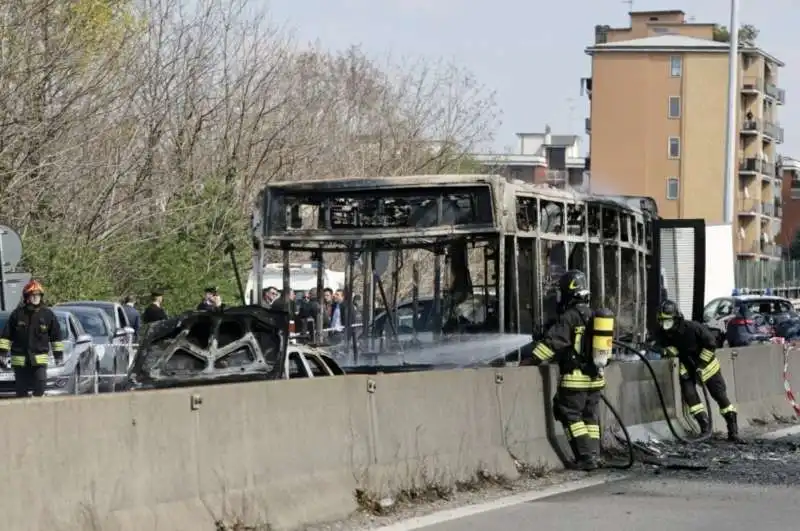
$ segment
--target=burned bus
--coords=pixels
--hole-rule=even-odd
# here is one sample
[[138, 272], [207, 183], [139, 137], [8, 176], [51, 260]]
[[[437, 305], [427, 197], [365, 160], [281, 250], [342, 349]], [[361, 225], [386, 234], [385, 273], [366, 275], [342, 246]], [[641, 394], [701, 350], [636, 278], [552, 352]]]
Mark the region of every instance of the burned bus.
[[[565, 270], [574, 268], [585, 271], [595, 305], [609, 307], [617, 313], [618, 335], [634, 341], [644, 336], [653, 322], [654, 310], [663, 295], [664, 275], [690, 277], [677, 300], [687, 315], [696, 316], [701, 312], [705, 262], [702, 220], [660, 220], [652, 198], [592, 195], [516, 181], [493, 175], [425, 175], [396, 177], [303, 181], [269, 184], [261, 195], [254, 237], [256, 264], [283, 257], [285, 286], [289, 288], [289, 263], [307, 258], [325, 264], [335, 258], [344, 269], [347, 298], [358, 296], [363, 302], [357, 314], [352, 310], [337, 330], [339, 342], [365, 353], [390, 334], [397, 337], [401, 319], [397, 308], [405, 304], [413, 324], [402, 329], [417, 338], [419, 331], [429, 331], [434, 341], [456, 330], [537, 335], [556, 312], [556, 280]], [[326, 318], [320, 310], [315, 317], [313, 342], [326, 343]], [[461, 312], [465, 301], [480, 302], [483, 311]], [[483, 316], [479, 327], [473, 322], [468, 322], [473, 315]], [[425, 313], [419, 311], [421, 300], [427, 304]], [[326, 287], [320, 277], [318, 294]]]

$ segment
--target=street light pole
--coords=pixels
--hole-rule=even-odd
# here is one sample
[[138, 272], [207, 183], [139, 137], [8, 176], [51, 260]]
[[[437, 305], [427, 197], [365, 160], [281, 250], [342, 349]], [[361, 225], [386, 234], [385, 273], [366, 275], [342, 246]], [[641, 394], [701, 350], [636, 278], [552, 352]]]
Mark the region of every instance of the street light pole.
[[723, 213], [724, 223], [733, 225], [734, 211], [735, 188], [737, 168], [736, 162], [737, 154], [737, 131], [736, 122], [738, 115], [739, 98], [738, 73], [738, 46], [739, 18], [738, 14], [739, 6], [739, 0], [730, 0], [730, 13], [729, 38], [730, 42], [729, 57], [728, 101], [726, 135], [726, 152], [724, 176]]

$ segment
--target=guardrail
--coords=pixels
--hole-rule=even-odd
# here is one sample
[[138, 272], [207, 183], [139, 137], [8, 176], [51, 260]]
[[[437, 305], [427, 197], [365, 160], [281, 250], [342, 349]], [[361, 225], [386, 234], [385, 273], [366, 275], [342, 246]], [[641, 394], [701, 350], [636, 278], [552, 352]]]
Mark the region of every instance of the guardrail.
[[[156, 529], [168, 522], [176, 529], [204, 529], [224, 520], [242, 519], [249, 525], [282, 529], [301, 528], [347, 517], [358, 509], [357, 499], [383, 499], [403, 491], [450, 487], [482, 476], [515, 480], [525, 466], [546, 470], [563, 466], [554, 447], [568, 448], [559, 427], [551, 438], [545, 403], [551, 401], [557, 368], [514, 367], [335, 377], [262, 383], [247, 383], [99, 396], [91, 400], [60, 398], [0, 402], [4, 427], [4, 453], [20, 473], [0, 486], [7, 529], [76, 531], [86, 529]], [[795, 410], [787, 395], [787, 378], [796, 386], [800, 381], [800, 355], [779, 345], [717, 351], [729, 396], [738, 407], [740, 423], [791, 416]], [[662, 415], [652, 381], [641, 363], [621, 363], [608, 366], [606, 396], [618, 410], [635, 439], [665, 438]], [[675, 384], [675, 362], [659, 361], [653, 363], [672, 419], [687, 428]], [[609, 424], [609, 413], [602, 410], [602, 424]], [[716, 427], [725, 425], [714, 410]]]

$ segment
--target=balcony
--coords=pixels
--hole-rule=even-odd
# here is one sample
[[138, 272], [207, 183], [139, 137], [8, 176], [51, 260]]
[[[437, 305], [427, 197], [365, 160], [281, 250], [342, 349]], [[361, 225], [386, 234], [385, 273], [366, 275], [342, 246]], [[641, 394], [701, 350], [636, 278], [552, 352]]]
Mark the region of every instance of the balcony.
[[761, 127], [759, 120], [746, 120], [742, 122], [740, 134], [745, 135], [756, 135], [760, 131]]
[[782, 258], [782, 247], [778, 245], [772, 244], [761, 244], [760, 254], [770, 257], [775, 258]]
[[761, 212], [763, 216], [775, 217], [775, 208], [774, 203], [770, 202], [761, 202]]
[[782, 205], [781, 201], [777, 200], [775, 201], [774, 202], [774, 209], [775, 217], [780, 218], [784, 217], [783, 216]]
[[754, 216], [761, 213], [761, 204], [759, 201], [752, 199], [746, 198], [739, 201], [739, 205], [738, 214], [741, 216]]
[[761, 174], [771, 178], [773, 178], [777, 175], [776, 169], [776, 165], [773, 163], [762, 161], [761, 164]]
[[782, 256], [782, 247], [778, 245], [765, 243], [758, 241], [748, 243], [742, 242], [737, 248], [737, 254], [742, 255], [760, 255], [764, 257], [781, 258]]
[[778, 88], [776, 84], [770, 83], [765, 84], [765, 93], [767, 97], [772, 99], [776, 101], [779, 105], [785, 105], [785, 90]]
[[777, 143], [783, 143], [784, 139], [784, 129], [777, 124], [770, 122], [765, 122], [762, 133], [765, 139], [773, 141]]
[[743, 77], [741, 91], [742, 93], [751, 94], [757, 94], [763, 91], [764, 84], [762, 79], [758, 77], [748, 76]]
[[754, 175], [760, 173], [762, 169], [763, 161], [753, 158], [747, 158], [740, 160], [739, 169], [740, 174], [750, 175]]

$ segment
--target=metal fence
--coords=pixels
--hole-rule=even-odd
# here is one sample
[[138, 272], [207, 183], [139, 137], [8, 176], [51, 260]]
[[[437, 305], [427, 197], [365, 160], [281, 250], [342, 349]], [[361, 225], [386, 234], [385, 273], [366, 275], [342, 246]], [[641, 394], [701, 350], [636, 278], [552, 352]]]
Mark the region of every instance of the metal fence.
[[[800, 289], [800, 261], [796, 260], [790, 261], [751, 261], [739, 260], [736, 264], [735, 277], [736, 287], [752, 289], [779, 289], [783, 288]], [[713, 271], [707, 272], [713, 274]]]

